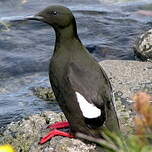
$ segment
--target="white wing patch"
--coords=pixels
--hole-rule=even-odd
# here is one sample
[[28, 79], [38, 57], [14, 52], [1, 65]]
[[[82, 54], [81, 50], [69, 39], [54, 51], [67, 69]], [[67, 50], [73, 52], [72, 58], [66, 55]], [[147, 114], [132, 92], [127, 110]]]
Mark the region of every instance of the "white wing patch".
[[91, 104], [78, 92], [76, 92], [77, 101], [78, 101], [80, 108], [84, 117], [89, 118], [96, 118], [100, 116], [101, 114], [101, 110], [96, 107], [95, 105]]

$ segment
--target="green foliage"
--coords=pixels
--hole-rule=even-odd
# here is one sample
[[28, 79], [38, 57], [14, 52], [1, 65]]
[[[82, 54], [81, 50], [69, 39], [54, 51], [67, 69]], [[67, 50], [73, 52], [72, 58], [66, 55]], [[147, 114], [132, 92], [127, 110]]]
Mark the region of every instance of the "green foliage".
[[[144, 142], [142, 142], [139, 136], [135, 135], [131, 135], [128, 137], [127, 137], [120, 135], [116, 135], [116, 134], [106, 130], [103, 135], [105, 140], [105, 143], [101, 142], [97, 143], [99, 144], [104, 148], [105, 152], [152, 152], [152, 144], [146, 140], [147, 138], [146, 136], [142, 136], [142, 139], [145, 139]], [[152, 138], [152, 135], [148, 136], [151, 138]]]

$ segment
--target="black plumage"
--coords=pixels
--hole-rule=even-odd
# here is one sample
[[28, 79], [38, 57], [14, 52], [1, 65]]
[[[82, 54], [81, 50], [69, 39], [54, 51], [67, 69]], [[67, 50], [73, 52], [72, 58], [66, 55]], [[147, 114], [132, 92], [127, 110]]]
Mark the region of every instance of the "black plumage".
[[[77, 31], [76, 22], [74, 17], [72, 13], [68, 8], [61, 6], [50, 6], [36, 15], [33, 19], [39, 20], [44, 22], [50, 25], [54, 28], [56, 34], [56, 38], [54, 52], [50, 62], [49, 72], [49, 76], [51, 84], [57, 100], [61, 108], [67, 119], [70, 124], [71, 131], [75, 136], [75, 133], [79, 132], [96, 137], [101, 137], [102, 127], [104, 123], [106, 127], [112, 131], [119, 131], [119, 125], [113, 102], [112, 92], [112, 88], [108, 78], [106, 74], [99, 64], [93, 59], [81, 42], [78, 36]], [[91, 107], [92, 106], [100, 115], [93, 117], [86, 117], [80, 105], [81, 100], [78, 103], [78, 97], [76, 93], [79, 93], [81, 98], [84, 97]], [[89, 115], [93, 112], [91, 109]], [[87, 109], [87, 103], [86, 106]]]

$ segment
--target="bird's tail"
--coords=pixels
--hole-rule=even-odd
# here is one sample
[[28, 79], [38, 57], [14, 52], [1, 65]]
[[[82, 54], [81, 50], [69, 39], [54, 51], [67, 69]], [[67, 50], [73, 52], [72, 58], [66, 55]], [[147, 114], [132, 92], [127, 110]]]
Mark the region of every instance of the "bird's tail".
[[115, 102], [114, 93], [113, 96], [113, 101], [109, 104], [111, 105], [107, 107], [106, 105], [106, 119], [105, 124], [106, 128], [113, 132], [118, 133], [120, 133], [120, 128], [118, 119], [117, 114], [115, 108]]

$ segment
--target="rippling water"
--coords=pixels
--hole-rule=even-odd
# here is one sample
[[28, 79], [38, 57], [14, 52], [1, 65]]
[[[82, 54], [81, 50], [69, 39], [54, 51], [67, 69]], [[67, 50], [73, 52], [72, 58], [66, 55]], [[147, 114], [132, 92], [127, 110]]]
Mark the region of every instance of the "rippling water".
[[[122, 0], [55, 0], [0, 0], [0, 20], [7, 19], [17, 18], [17, 16], [23, 16], [32, 15], [49, 5], [56, 4], [61, 4], [70, 8], [75, 15], [78, 27], [78, 32], [81, 40], [88, 48], [90, 52], [98, 61], [108, 59], [130, 60], [134, 60], [134, 56], [132, 47], [134, 43], [135, 38], [141, 33], [152, 26], [151, 17], [141, 15], [136, 13], [139, 10], [143, 9], [152, 10], [152, 0], [129, 0], [131, 1]], [[39, 99], [33, 95], [31, 88], [43, 86], [45, 87], [49, 86], [48, 76], [47, 72], [49, 59], [51, 58], [55, 38], [53, 30], [48, 25], [38, 22], [30, 21], [22, 24], [14, 23], [7, 29], [0, 23], [0, 126], [4, 126], [12, 121], [18, 120], [22, 117], [45, 110], [50, 110], [59, 111], [57, 105], [45, 102]]]

